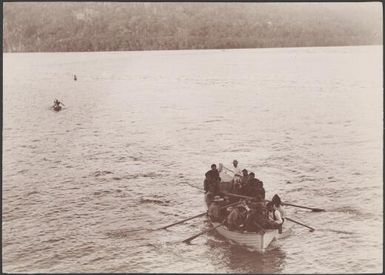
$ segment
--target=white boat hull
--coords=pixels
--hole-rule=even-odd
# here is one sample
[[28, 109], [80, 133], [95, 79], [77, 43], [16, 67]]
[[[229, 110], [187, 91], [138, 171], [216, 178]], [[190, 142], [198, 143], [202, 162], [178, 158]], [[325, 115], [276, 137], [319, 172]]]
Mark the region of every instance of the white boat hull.
[[[269, 229], [265, 230], [265, 233], [245, 232], [242, 233], [237, 231], [231, 231], [226, 228], [227, 227], [223, 225], [216, 228], [217, 232], [224, 237], [238, 244], [248, 246], [253, 248], [260, 252], [264, 252], [265, 250], [270, 244], [274, 239], [278, 238], [279, 234], [278, 229]], [[219, 225], [219, 223], [212, 222], [213, 226]]]

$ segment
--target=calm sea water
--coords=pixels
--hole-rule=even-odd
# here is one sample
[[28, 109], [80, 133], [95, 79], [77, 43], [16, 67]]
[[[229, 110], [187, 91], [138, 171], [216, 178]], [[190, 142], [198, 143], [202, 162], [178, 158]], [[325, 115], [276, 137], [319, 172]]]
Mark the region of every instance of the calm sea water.
[[[315, 273], [382, 272], [383, 221], [382, 135], [383, 131], [382, 46], [353, 47], [178, 51], [71, 53], [42, 53], [4, 54], [3, 97], [3, 210], [2, 214], [3, 268], [5, 272], [134, 272]], [[273, 243], [264, 255], [230, 243], [215, 233], [201, 236], [188, 245], [180, 241], [210, 227], [204, 217], [161, 231], [131, 231], [138, 229], [157, 228], [205, 211], [202, 194], [203, 176], [213, 162], [230, 166], [233, 159], [238, 159], [240, 166], [254, 172], [264, 183], [268, 199], [277, 192], [285, 202], [323, 208], [328, 211], [319, 213], [287, 207], [288, 215], [317, 229], [312, 233], [297, 224], [289, 237]], [[56, 113], [49, 109], [55, 97], [65, 104], [63, 111]]]

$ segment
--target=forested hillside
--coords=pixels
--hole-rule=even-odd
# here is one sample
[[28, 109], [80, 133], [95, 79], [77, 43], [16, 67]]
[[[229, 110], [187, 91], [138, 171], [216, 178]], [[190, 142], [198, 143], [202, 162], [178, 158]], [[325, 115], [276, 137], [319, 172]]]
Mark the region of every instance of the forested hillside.
[[343, 4], [331, 3], [165, 3], [57, 2], [14, 3], [6, 2], [3, 7], [3, 48], [4, 52], [101, 51], [136, 50], [180, 49], [278, 47], [358, 45], [382, 44], [382, 6], [378, 3], [347, 3]]

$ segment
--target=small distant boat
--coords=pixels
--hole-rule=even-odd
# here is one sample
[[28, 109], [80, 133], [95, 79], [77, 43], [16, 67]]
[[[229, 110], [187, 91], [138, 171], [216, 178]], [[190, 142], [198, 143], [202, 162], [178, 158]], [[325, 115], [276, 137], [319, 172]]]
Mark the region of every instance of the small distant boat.
[[53, 108], [52, 109], [57, 112], [61, 110], [63, 108], [59, 105], [55, 105], [51, 107]]

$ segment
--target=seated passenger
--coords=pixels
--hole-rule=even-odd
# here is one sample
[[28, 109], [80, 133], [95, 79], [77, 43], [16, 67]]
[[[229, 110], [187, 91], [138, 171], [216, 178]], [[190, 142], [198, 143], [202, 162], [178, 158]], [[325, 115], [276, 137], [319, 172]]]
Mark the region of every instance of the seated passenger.
[[255, 178], [255, 175], [252, 171], [249, 175], [246, 185], [245, 189], [245, 195], [256, 198], [259, 202], [261, 200], [258, 195], [259, 193], [258, 183], [258, 179]]
[[256, 207], [250, 206], [250, 210], [247, 214], [245, 224], [245, 230], [249, 232], [259, 232], [263, 230], [264, 229], [263, 226], [265, 225], [263, 213], [262, 208], [258, 206]]
[[243, 169], [242, 172], [241, 182], [242, 184], [246, 184], [249, 178], [249, 175], [247, 170], [245, 169]]
[[231, 191], [229, 192], [236, 194], [241, 194], [240, 190], [241, 190], [242, 185], [240, 181], [236, 182], [232, 182], [231, 189]]
[[245, 218], [246, 211], [245, 211], [243, 207], [232, 207], [232, 209], [226, 220], [226, 226], [227, 226], [229, 230], [233, 231], [234, 230], [239, 230], [242, 228]]
[[248, 175], [248, 177], [245, 183], [246, 183], [249, 189], [250, 192], [253, 188], [253, 187], [256, 188], [256, 183], [255, 174], [252, 172], [251, 171]]
[[247, 183], [244, 184], [240, 183], [239, 185], [238, 194], [245, 196], [249, 196], [249, 187]]
[[256, 178], [257, 188], [257, 192], [259, 200], [261, 201], [265, 200], [265, 190], [263, 186], [263, 182], [257, 179]]
[[210, 205], [208, 209], [208, 215], [213, 222], [222, 222], [224, 218], [222, 218], [220, 206], [222, 206], [219, 204], [225, 200], [219, 196], [215, 196]]

